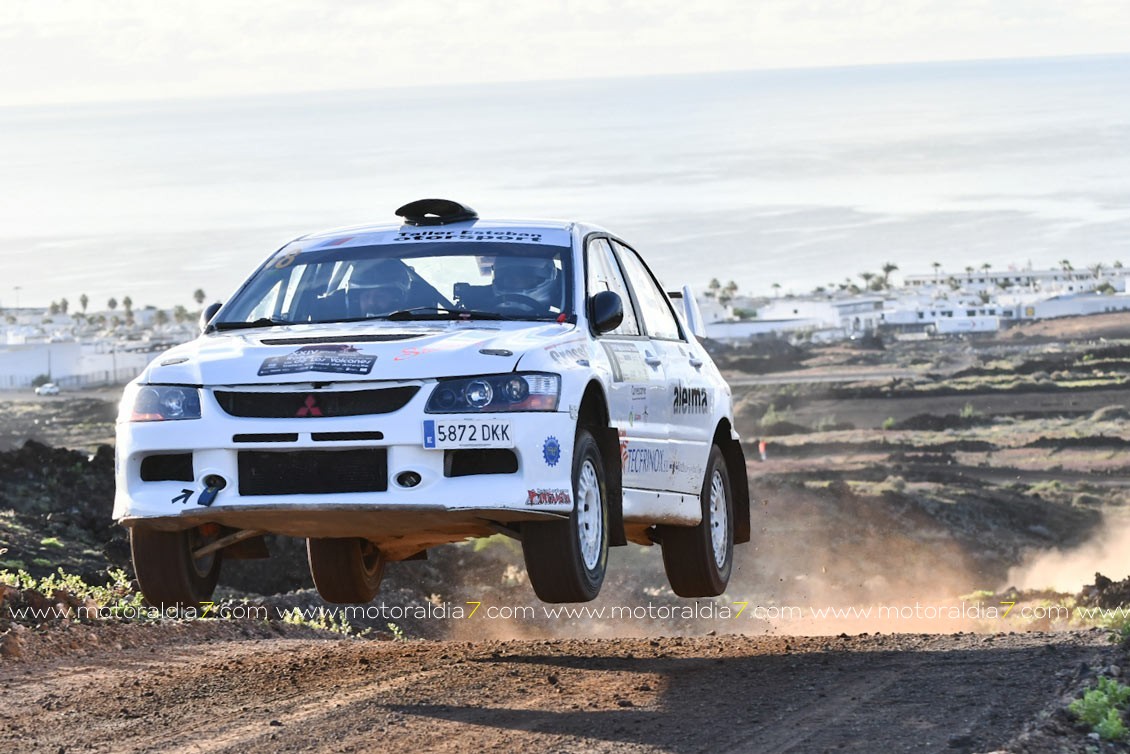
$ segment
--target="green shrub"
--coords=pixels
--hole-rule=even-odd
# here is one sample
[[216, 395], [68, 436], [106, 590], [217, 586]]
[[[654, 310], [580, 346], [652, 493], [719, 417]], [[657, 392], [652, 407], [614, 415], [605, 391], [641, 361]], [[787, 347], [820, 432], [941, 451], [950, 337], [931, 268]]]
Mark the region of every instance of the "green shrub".
[[1127, 730], [1121, 716], [1130, 701], [1130, 686], [1126, 686], [1111, 678], [1101, 677], [1094, 686], [1086, 690], [1083, 697], [1072, 702], [1068, 707], [1069, 711], [1086, 724], [1104, 740], [1124, 740], [1127, 734]]

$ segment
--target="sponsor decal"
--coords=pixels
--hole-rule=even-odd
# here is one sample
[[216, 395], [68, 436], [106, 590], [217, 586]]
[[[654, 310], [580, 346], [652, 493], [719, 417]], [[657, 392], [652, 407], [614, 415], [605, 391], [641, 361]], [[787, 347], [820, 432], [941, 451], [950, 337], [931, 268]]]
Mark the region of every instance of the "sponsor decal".
[[661, 473], [666, 473], [668, 469], [664, 451], [660, 449], [629, 448], [627, 450], [627, 458], [625, 462], [624, 471], [630, 474]]
[[577, 363], [586, 362], [589, 356], [589, 351], [586, 345], [578, 345], [566, 347], [564, 345], [548, 352], [550, 357], [556, 364], [567, 366]]
[[473, 332], [460, 332], [430, 346], [416, 346], [403, 348], [401, 353], [393, 358], [394, 363], [422, 356], [456, 350], [466, 347], [476, 346], [486, 342], [488, 338], [479, 333]]
[[527, 506], [548, 505], [567, 504], [572, 503], [571, 494], [568, 490], [562, 489], [532, 489], [528, 491]]
[[604, 342], [602, 344], [608, 356], [612, 370], [613, 382], [645, 382], [649, 380], [649, 374], [645, 363], [639, 351], [633, 343], [622, 343]]
[[626, 469], [628, 457], [628, 452], [629, 442], [626, 436], [625, 430], [618, 430], [619, 437], [619, 441], [621, 461], [622, 469]]
[[634, 422], [639, 421], [647, 422], [649, 419], [649, 411], [648, 388], [645, 386], [639, 386], [633, 385], [631, 388], [631, 405], [628, 416], [629, 424], [634, 425]]
[[378, 356], [362, 354], [352, 345], [336, 344], [306, 346], [293, 353], [277, 357], [269, 357], [263, 361], [258, 371], [258, 376], [264, 376], [310, 372], [317, 372], [366, 375], [370, 373]]
[[519, 229], [493, 228], [472, 228], [459, 230], [447, 229], [419, 229], [398, 231], [390, 240], [394, 243], [429, 242], [506, 242], [526, 244], [542, 244], [558, 246], [569, 246], [569, 232], [562, 229]]
[[702, 414], [709, 413], [709, 394], [705, 388], [686, 387], [677, 384], [674, 388], [673, 410], [674, 414]]
[[555, 436], [550, 436], [544, 441], [542, 451], [544, 460], [547, 465], [551, 467], [555, 467], [561, 459], [561, 447], [559, 442]]

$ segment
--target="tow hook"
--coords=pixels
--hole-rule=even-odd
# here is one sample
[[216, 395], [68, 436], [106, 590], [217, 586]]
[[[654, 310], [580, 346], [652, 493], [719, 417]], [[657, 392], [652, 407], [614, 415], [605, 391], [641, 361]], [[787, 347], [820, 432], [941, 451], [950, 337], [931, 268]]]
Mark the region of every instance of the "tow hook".
[[213, 474], [205, 477], [203, 481], [206, 486], [198, 498], [197, 504], [206, 507], [210, 507], [213, 503], [219, 492], [226, 487], [226, 481], [223, 477]]

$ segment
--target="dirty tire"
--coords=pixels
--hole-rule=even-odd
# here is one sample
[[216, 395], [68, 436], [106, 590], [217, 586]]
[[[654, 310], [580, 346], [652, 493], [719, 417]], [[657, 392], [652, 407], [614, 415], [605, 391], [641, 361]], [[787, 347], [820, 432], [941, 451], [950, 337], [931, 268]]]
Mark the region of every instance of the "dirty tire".
[[549, 603], [585, 602], [594, 599], [602, 586], [607, 566], [609, 534], [608, 529], [607, 487], [603, 461], [596, 441], [589, 431], [579, 428], [574, 447], [572, 470], [573, 510], [568, 520], [544, 522], [527, 522], [522, 525], [522, 546], [529, 579], [539, 599]]
[[708, 597], [720, 595], [725, 591], [732, 569], [734, 534], [733, 498], [730, 479], [722, 451], [716, 446], [712, 446], [700, 498], [703, 520], [695, 527], [663, 527], [661, 531], [662, 556], [669, 583], [676, 594], [683, 597]]
[[130, 529], [131, 552], [135, 571], [143, 596], [150, 605], [162, 609], [172, 607], [180, 609], [199, 607], [201, 603], [210, 600], [217, 583], [222, 562], [222, 552], [216, 552], [199, 559], [192, 558], [191, 552], [207, 543], [197, 528], [169, 532], [134, 527]]
[[363, 538], [308, 538], [307, 549], [311, 576], [321, 597], [328, 602], [339, 604], [367, 603], [375, 597], [379, 589], [383, 574], [385, 559], [375, 544]]

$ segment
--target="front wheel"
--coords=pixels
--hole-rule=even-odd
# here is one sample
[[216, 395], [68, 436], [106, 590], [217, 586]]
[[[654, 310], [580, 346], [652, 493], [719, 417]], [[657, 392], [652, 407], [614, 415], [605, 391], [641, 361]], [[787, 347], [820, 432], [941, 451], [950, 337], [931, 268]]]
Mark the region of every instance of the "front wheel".
[[198, 558], [193, 555], [210, 541], [198, 528], [171, 532], [134, 527], [130, 529], [131, 554], [135, 572], [144, 598], [150, 605], [160, 609], [171, 608], [182, 609], [199, 607], [201, 603], [210, 600], [218, 581], [222, 560], [221, 551], [215, 551]]
[[308, 538], [307, 545], [309, 564], [312, 577], [320, 596], [328, 602], [338, 604], [368, 603], [376, 596], [383, 576], [385, 558], [375, 544], [363, 538]]
[[696, 598], [717, 596], [725, 591], [731, 574], [734, 542], [733, 503], [730, 479], [724, 457], [718, 446], [712, 446], [700, 496], [702, 521], [694, 527], [663, 527], [660, 533], [664, 568], [673, 591], [679, 596]]
[[536, 594], [542, 601], [552, 603], [585, 602], [594, 599], [600, 591], [606, 571], [608, 552], [608, 519], [606, 478], [602, 458], [596, 441], [589, 431], [580, 428], [577, 433], [573, 456], [572, 481], [574, 508], [567, 521], [527, 522], [522, 525], [522, 545], [528, 576]]

